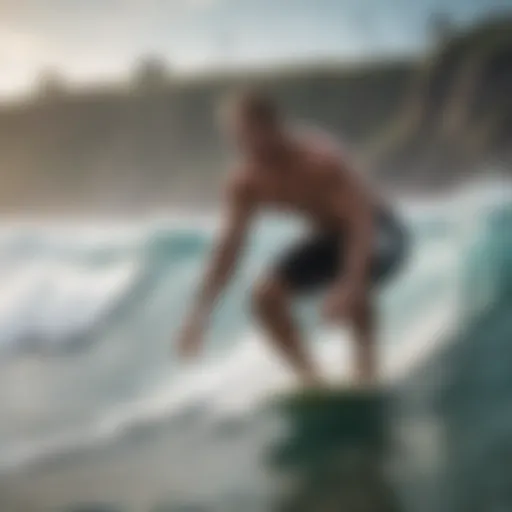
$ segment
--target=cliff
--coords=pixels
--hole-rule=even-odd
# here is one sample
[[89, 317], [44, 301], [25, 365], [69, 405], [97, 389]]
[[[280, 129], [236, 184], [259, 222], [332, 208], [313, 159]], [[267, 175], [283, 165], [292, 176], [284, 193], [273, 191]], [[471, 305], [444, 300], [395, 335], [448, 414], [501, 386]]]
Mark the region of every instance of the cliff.
[[215, 200], [218, 178], [225, 166], [226, 153], [215, 125], [214, 106], [219, 94], [232, 85], [247, 82], [264, 84], [293, 116], [329, 128], [359, 148], [375, 176], [383, 182], [421, 189], [456, 182], [492, 163], [508, 168], [511, 161], [512, 91], [512, 19], [501, 19], [487, 22], [448, 40], [423, 59], [344, 65], [335, 64], [244, 75], [221, 75], [187, 80], [175, 78], [149, 87], [115, 87], [78, 91], [60, 91], [16, 105], [3, 105], [0, 109], [0, 172], [2, 180], [0, 204], [3, 211], [26, 213], [52, 211], [111, 213], [144, 211], [182, 205], [212, 204]]

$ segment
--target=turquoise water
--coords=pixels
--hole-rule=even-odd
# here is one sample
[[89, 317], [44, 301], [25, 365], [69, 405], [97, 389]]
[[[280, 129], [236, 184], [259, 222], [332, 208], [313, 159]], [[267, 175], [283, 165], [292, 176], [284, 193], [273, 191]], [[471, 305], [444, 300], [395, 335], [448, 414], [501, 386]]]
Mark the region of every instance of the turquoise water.
[[[284, 218], [262, 218], [249, 242], [244, 260], [215, 317], [204, 355], [195, 365], [184, 367], [173, 354], [173, 341], [212, 243], [216, 219], [175, 216], [135, 223], [9, 222], [0, 228], [0, 466], [4, 472], [51, 456], [99, 447], [162, 421], [172, 424], [185, 414], [200, 415], [202, 425], [220, 418], [246, 417], [269, 392], [291, 384], [289, 375], [270, 351], [248, 315], [248, 288], [269, 262], [301, 232], [301, 226]], [[512, 206], [510, 189], [499, 184], [474, 187], [444, 200], [398, 205], [409, 226], [413, 241], [411, 254], [398, 278], [378, 295], [381, 311], [381, 347], [387, 379], [397, 379], [471, 317], [476, 317], [512, 292]], [[329, 374], [349, 377], [349, 345], [340, 343], [338, 334], [322, 328], [312, 304], [299, 305], [297, 313], [311, 337], [310, 348]]]

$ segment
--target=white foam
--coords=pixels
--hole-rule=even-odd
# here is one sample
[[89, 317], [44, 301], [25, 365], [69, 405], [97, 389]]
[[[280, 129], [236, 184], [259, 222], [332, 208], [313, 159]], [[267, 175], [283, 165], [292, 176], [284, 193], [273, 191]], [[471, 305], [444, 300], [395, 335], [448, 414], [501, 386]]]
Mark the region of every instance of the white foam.
[[[80, 446], [93, 446], [122, 434], [131, 427], [168, 419], [195, 405], [204, 405], [207, 416], [213, 421], [228, 416], [248, 414], [272, 393], [292, 387], [296, 384], [290, 372], [275, 355], [262, 335], [248, 326], [245, 332], [229, 350], [193, 367], [180, 369], [145, 395], [101, 411], [84, 426], [64, 431], [58, 429], [55, 434], [11, 444], [9, 453], [2, 454], [2, 459], [13, 466], [50, 454], [61, 453]], [[36, 334], [53, 342], [68, 339], [99, 321], [101, 315], [125, 295], [141, 271], [134, 259], [127, 259], [112, 266], [82, 269], [74, 263], [67, 265], [39, 261], [9, 274], [0, 275], [0, 330], [2, 343], [10, 345], [17, 340]], [[449, 339], [458, 323], [458, 306], [456, 293], [458, 258], [467, 233], [456, 229], [453, 233], [461, 235], [456, 240], [444, 235], [422, 246], [407, 274], [390, 294], [398, 299], [434, 279], [441, 279], [444, 283], [399, 330], [387, 328], [382, 344], [383, 378], [390, 383], [399, 380], [416, 368]], [[334, 382], [349, 379], [351, 368], [351, 346], [347, 333], [325, 331], [316, 333], [311, 349], [327, 377]], [[467, 225], [473, 222], [474, 216], [464, 219], [461, 212], [459, 217], [450, 219], [450, 225], [458, 228], [460, 218]], [[178, 296], [169, 297], [169, 305], [182, 297]]]
[[136, 281], [141, 272], [140, 266], [134, 261], [126, 261], [116, 265], [98, 268], [82, 268], [74, 263], [66, 265], [56, 262], [36, 262], [16, 268], [11, 268], [9, 274], [0, 276], [0, 346], [14, 350], [20, 343], [25, 349], [27, 344], [43, 349], [72, 341], [100, 322], [126, 293]]
[[[242, 417], [257, 408], [274, 393], [293, 389], [296, 384], [295, 378], [273, 353], [261, 335], [253, 332], [242, 338], [237, 347], [223, 358], [187, 372], [178, 380], [163, 386], [149, 397], [128, 403], [96, 418], [90, 425], [13, 447], [2, 458], [2, 469], [15, 468], [50, 455], [56, 455], [106, 442], [137, 425], [147, 425], [163, 419], [171, 420], [174, 415], [196, 404], [205, 404], [203, 422], [213, 422], [229, 417]], [[449, 308], [445, 302], [426, 313], [416, 325], [394, 339], [391, 332], [382, 345], [382, 376], [385, 382], [396, 382], [411, 372], [443, 345], [456, 327], [455, 308]], [[345, 383], [350, 380], [352, 368], [350, 340], [346, 333], [327, 331], [312, 346], [314, 357], [326, 378], [333, 384]]]

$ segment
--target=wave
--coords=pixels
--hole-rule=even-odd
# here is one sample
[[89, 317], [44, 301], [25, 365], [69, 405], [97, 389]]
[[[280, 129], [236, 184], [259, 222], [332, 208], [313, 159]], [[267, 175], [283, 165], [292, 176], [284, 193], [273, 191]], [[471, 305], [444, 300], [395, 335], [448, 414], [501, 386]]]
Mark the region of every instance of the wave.
[[[132, 225], [94, 226], [31, 225], [3, 227], [0, 232], [0, 394], [2, 441], [0, 445], [0, 467], [7, 469], [59, 454], [64, 455], [135, 435], [164, 423], [168, 426], [198, 424], [214, 429], [227, 418], [242, 418], [251, 413], [268, 394], [293, 385], [293, 378], [269, 349], [246, 313], [246, 289], [261, 270], [302, 228], [286, 219], [260, 222], [248, 247], [246, 261], [217, 313], [205, 357], [194, 367], [184, 367], [172, 357], [172, 342], [211, 244], [214, 224], [213, 220], [173, 218]], [[406, 204], [401, 212], [408, 217], [415, 248], [400, 278], [380, 294], [383, 315], [382, 352], [388, 380], [396, 379], [448, 337], [464, 315], [478, 313], [500, 299], [501, 294], [511, 290], [512, 209], [510, 197], [500, 191], [469, 192], [451, 201], [435, 203], [416, 209]], [[312, 303], [303, 305], [301, 311], [316, 356], [332, 379], [349, 375], [349, 352], [343, 336], [321, 328]], [[476, 283], [477, 293], [466, 293]]]

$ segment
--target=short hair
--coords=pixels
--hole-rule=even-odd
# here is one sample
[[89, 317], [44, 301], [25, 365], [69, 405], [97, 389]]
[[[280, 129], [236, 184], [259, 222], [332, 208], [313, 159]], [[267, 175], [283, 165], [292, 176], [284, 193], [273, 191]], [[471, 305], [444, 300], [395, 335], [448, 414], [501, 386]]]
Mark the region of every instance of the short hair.
[[276, 124], [279, 120], [280, 114], [279, 109], [275, 101], [267, 94], [261, 91], [252, 89], [230, 92], [221, 103], [221, 113], [223, 117], [229, 117], [235, 115], [240, 115], [258, 124]]

